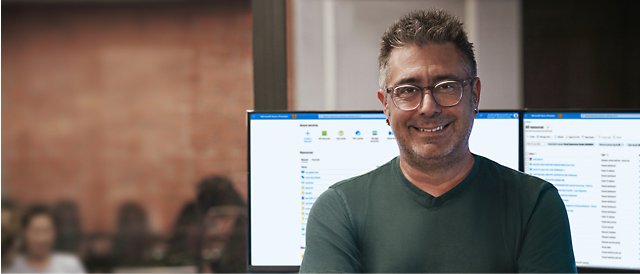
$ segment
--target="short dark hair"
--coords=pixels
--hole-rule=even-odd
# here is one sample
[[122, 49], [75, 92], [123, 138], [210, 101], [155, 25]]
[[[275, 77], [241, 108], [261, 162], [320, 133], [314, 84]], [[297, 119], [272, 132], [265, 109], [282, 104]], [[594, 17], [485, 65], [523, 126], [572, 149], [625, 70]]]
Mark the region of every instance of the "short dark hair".
[[41, 204], [34, 204], [27, 208], [27, 210], [23, 213], [21, 223], [21, 229], [24, 230], [29, 226], [32, 220], [36, 217], [44, 215], [50, 219], [54, 227], [57, 228], [57, 220], [55, 216], [51, 210], [47, 205]]
[[477, 77], [477, 66], [473, 48], [473, 44], [469, 42], [467, 35], [463, 28], [463, 23], [455, 16], [441, 9], [432, 9], [428, 10], [421, 10], [412, 12], [398, 20], [383, 34], [379, 57], [380, 78], [379, 83], [382, 89], [386, 83], [387, 73], [387, 66], [391, 52], [394, 48], [398, 48], [412, 44], [423, 46], [430, 42], [439, 43], [445, 43], [450, 42], [454, 44], [458, 50], [462, 53], [466, 60], [471, 77]]
[[214, 176], [205, 177], [198, 183], [197, 190], [196, 204], [200, 214], [205, 214], [209, 208], [219, 206], [239, 206], [243, 207], [245, 205], [244, 201], [235, 189], [232, 181], [228, 177], [217, 175], [212, 175]]

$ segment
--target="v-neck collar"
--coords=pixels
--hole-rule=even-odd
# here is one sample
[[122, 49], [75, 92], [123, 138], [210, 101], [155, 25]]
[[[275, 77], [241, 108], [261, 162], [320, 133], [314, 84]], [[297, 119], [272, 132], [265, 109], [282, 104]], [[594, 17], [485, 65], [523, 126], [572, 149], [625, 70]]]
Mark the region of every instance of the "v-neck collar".
[[456, 186], [439, 197], [435, 197], [419, 188], [409, 181], [403, 173], [400, 167], [400, 161], [399, 156], [394, 159], [393, 168], [396, 174], [400, 179], [404, 187], [414, 199], [418, 203], [429, 209], [437, 209], [447, 201], [457, 196], [460, 192], [464, 190], [469, 183], [474, 180], [478, 172], [480, 163], [483, 159], [474, 154], [474, 158], [475, 160], [471, 170], [467, 176]]

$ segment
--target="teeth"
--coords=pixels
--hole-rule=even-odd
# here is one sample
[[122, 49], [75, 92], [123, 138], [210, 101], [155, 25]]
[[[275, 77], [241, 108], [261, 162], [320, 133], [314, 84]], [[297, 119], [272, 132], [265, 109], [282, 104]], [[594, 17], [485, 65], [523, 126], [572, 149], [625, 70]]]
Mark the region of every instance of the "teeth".
[[433, 129], [418, 128], [419, 131], [424, 132], [434, 132], [442, 130], [445, 127], [443, 126], [438, 126], [440, 127], [432, 128]]

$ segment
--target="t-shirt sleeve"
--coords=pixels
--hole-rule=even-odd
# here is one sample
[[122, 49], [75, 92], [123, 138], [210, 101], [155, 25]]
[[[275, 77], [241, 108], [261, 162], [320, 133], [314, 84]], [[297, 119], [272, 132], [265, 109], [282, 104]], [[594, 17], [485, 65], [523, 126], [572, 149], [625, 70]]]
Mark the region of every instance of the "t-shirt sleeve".
[[82, 263], [79, 259], [79, 258], [74, 255], [68, 254], [62, 254], [64, 255], [59, 255], [59, 259], [58, 263], [61, 265], [58, 267], [54, 267], [57, 269], [64, 269], [63, 273], [86, 273]]
[[359, 253], [354, 235], [355, 235], [351, 217], [345, 201], [338, 191], [332, 188], [330, 188], [318, 197], [311, 210], [307, 221], [306, 236], [306, 247], [300, 271], [302, 273], [335, 272], [361, 272], [361, 266], [359, 260]]
[[541, 192], [533, 212], [526, 227], [522, 244], [517, 260], [518, 272], [577, 273], [570, 232], [570, 228], [565, 206], [557, 190], [553, 187], [549, 187]]
[[81, 262], [77, 257], [73, 257], [72, 263], [70, 266], [70, 272], [68, 273], [86, 273], [86, 272]]

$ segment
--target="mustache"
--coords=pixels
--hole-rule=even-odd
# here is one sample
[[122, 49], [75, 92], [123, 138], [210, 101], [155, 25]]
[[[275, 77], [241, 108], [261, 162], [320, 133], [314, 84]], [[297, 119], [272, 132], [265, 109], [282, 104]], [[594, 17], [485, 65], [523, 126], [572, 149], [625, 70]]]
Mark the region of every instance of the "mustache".
[[428, 127], [445, 125], [450, 123], [454, 121], [456, 119], [450, 118], [446, 118], [442, 117], [444, 118], [432, 119], [434, 118], [426, 119], [417, 119], [411, 120], [407, 122], [407, 126], [420, 127]]

